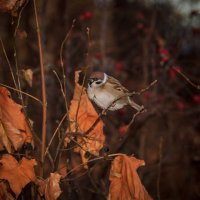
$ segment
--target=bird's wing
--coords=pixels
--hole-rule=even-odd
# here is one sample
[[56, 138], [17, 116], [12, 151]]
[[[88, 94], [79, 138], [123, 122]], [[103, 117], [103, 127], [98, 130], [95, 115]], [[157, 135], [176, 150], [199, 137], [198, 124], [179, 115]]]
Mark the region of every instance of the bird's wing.
[[113, 89], [117, 91], [118, 93], [123, 95], [125, 93], [126, 94], [130, 92], [123, 86], [121, 84], [118, 80], [110, 76], [108, 76], [108, 78], [107, 85], [109, 83], [112, 88]]

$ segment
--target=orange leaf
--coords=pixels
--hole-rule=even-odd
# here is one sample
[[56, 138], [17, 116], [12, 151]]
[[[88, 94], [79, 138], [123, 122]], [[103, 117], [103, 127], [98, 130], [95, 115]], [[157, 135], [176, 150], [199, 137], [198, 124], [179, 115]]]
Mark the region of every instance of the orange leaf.
[[8, 138], [2, 125], [0, 121], [0, 150], [4, 150], [4, 148], [9, 152], [7, 153], [11, 153], [11, 144]]
[[[104, 125], [102, 121], [100, 120], [98, 124], [95, 127], [87, 136], [87, 138], [85, 137], [77, 136], [77, 141], [81, 147], [79, 146], [73, 150], [76, 150], [74, 151], [80, 153], [82, 160], [83, 163], [87, 162], [87, 158], [85, 157], [86, 151], [87, 151], [94, 155], [99, 155], [99, 150], [103, 147], [105, 139], [105, 137], [103, 133], [103, 127]], [[78, 132], [83, 133], [85, 132], [91, 127], [98, 117], [98, 115], [92, 104], [88, 98], [85, 87], [83, 89], [82, 95], [81, 97], [79, 111], [77, 117]], [[76, 117], [76, 113], [82, 89], [82, 86], [78, 83], [80, 71], [76, 71], [75, 74], [75, 87], [73, 99], [72, 99], [69, 111], [69, 115], [71, 123], [70, 126], [72, 132], [76, 131], [75, 125], [77, 124], [75, 123]], [[69, 140], [66, 136], [65, 140], [65, 144], [69, 142]]]
[[59, 183], [61, 176], [60, 174], [56, 173], [50, 173], [50, 177], [47, 179], [43, 181], [42, 180], [38, 180], [39, 189], [38, 187], [38, 189], [41, 196], [45, 195], [45, 200], [55, 200], [60, 196], [61, 192], [62, 192], [60, 188]]
[[18, 163], [16, 159], [12, 156], [8, 154], [5, 154], [0, 161], [0, 179], [4, 179], [8, 181], [12, 190], [16, 195], [16, 197], [20, 194], [22, 189], [30, 182], [33, 181], [33, 183], [36, 179], [35, 173], [34, 171], [34, 167], [36, 164], [36, 163], [35, 159], [33, 159], [29, 160], [23, 157], [21, 161]]
[[138, 167], [145, 165], [143, 160], [139, 160], [134, 157], [129, 157], [125, 155], [121, 155], [123, 156], [118, 156], [113, 160], [111, 169], [109, 179], [111, 182], [109, 190], [109, 200], [133, 200], [131, 199], [138, 200], [152, 200], [152, 199], [147, 192], [142, 184], [138, 175], [136, 171]]
[[33, 145], [33, 141], [31, 132], [24, 115], [21, 110], [22, 110], [22, 106], [16, 103], [10, 98], [10, 94], [8, 90], [4, 87], [0, 87], [0, 121], [2, 124], [7, 136], [11, 142], [15, 150], [19, 150], [25, 142], [32, 143]]

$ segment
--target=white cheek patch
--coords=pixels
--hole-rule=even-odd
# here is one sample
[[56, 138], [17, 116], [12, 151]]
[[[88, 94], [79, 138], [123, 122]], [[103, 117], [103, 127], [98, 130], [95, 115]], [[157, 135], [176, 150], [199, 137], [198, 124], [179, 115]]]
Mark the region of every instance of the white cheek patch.
[[104, 78], [102, 84], [104, 84], [108, 79], [107, 73], [106, 75], [104, 72]]

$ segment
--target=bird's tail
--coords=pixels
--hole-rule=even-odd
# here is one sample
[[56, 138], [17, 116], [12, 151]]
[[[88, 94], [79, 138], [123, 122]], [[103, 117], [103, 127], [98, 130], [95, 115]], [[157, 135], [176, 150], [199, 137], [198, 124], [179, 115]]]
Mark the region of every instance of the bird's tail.
[[128, 99], [130, 106], [137, 110], [137, 111], [141, 111], [144, 110], [144, 106], [143, 105], [141, 106], [136, 103], [129, 98], [131, 97], [128, 97]]

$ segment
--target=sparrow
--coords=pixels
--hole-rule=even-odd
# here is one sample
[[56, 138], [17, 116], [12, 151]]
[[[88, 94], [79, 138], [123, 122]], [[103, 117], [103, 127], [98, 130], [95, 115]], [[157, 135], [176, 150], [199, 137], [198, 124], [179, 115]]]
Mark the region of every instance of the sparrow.
[[140, 111], [144, 110], [144, 106], [141, 106], [137, 104], [132, 100], [131, 101], [130, 95], [131, 93], [123, 86], [121, 84], [118, 80], [110, 76], [103, 72], [93, 72], [90, 76], [88, 82], [87, 93], [90, 100], [94, 101], [97, 105], [99, 107], [103, 109], [107, 109], [111, 111], [114, 111], [122, 108], [126, 105], [129, 105], [138, 111]]

